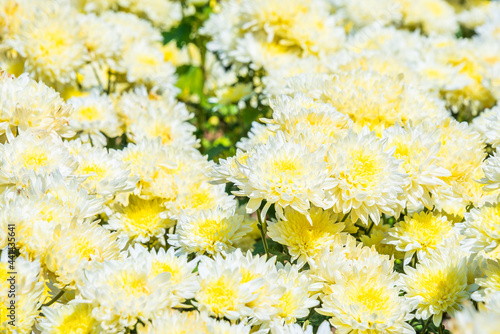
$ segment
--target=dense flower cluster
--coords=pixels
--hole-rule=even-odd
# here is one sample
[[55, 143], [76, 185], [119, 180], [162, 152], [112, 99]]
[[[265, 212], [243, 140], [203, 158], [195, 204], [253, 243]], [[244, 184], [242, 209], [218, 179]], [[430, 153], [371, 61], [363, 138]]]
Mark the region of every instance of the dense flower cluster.
[[[166, 333], [375, 334], [451, 333], [494, 333], [500, 326], [500, 179], [500, 107], [500, 4], [488, 1], [420, 0], [220, 0], [0, 0], [0, 332], [5, 333]], [[249, 105], [270, 110], [237, 144], [235, 154], [213, 161], [201, 152], [207, 134], [196, 127], [207, 105], [244, 112]], [[203, 16], [196, 39], [204, 45], [164, 43], [171, 29], [195, 22], [194, 15]], [[204, 85], [196, 94], [184, 90], [188, 76], [179, 78], [185, 68], [199, 69]]]

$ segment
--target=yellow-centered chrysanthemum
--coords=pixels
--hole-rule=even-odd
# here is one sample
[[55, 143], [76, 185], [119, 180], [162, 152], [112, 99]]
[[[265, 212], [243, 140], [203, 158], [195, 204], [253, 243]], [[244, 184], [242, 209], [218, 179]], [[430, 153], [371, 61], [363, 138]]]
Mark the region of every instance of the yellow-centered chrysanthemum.
[[131, 243], [137, 242], [142, 243], [147, 243], [152, 240], [158, 240], [160, 243], [165, 244], [164, 236], [168, 228], [172, 227], [175, 222], [167, 218], [162, 218], [159, 214], [166, 210], [163, 206], [163, 200], [159, 198], [155, 198], [146, 200], [132, 194], [128, 199], [128, 205], [116, 204], [114, 207], [114, 212], [108, 220], [109, 228], [117, 231]]
[[378, 138], [374, 132], [370, 132], [368, 128], [363, 128], [359, 134], [352, 131], [344, 138], [338, 141], [336, 145], [328, 152], [328, 160], [330, 176], [333, 180], [333, 186], [328, 189], [327, 199], [329, 204], [335, 212], [350, 213], [352, 221], [356, 222], [359, 218], [366, 225], [370, 219], [376, 224], [380, 223], [380, 214], [398, 215], [404, 203], [401, 197], [408, 180], [406, 175], [399, 172], [399, 161], [393, 156], [394, 148], [386, 149], [386, 142]]
[[284, 209], [285, 220], [279, 220], [268, 225], [268, 234], [270, 238], [283, 245], [288, 247], [288, 251], [292, 257], [292, 260], [298, 259], [299, 264], [313, 260], [322, 253], [325, 248], [329, 248], [334, 242], [340, 242], [341, 232], [345, 227], [345, 223], [341, 222], [342, 215], [337, 214], [330, 210], [324, 210], [320, 208], [313, 207], [308, 210], [310, 219], [301, 213], [289, 208]]
[[414, 213], [412, 217], [408, 216], [404, 216], [404, 220], [395, 224], [394, 228], [389, 231], [384, 243], [394, 245], [399, 252], [404, 252], [405, 265], [409, 263], [416, 252], [420, 259], [423, 253], [427, 253], [439, 247], [449, 246], [451, 240], [456, 234], [453, 228], [453, 224], [444, 216], [430, 212], [423, 212], [419, 213]]
[[406, 265], [405, 269], [406, 275], [401, 276], [404, 283], [402, 288], [406, 293], [406, 297], [417, 304], [416, 309], [416, 315], [417, 319], [427, 319], [432, 316], [433, 323], [437, 326], [440, 325], [444, 313], [448, 313], [453, 317], [456, 312], [461, 309], [461, 303], [470, 297], [470, 293], [475, 287], [472, 285], [468, 285], [467, 274], [467, 264], [466, 257], [455, 249], [447, 249], [441, 248], [433, 251], [430, 254], [419, 261], [415, 268]]

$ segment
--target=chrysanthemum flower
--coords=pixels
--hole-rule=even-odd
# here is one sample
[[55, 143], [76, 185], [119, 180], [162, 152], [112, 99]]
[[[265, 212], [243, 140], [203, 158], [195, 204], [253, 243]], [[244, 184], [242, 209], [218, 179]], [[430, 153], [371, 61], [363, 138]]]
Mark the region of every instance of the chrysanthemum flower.
[[333, 149], [328, 152], [328, 160], [330, 176], [333, 180], [333, 186], [329, 187], [327, 198], [334, 211], [346, 214], [350, 212], [352, 221], [360, 220], [367, 225], [369, 217], [375, 224], [379, 224], [381, 212], [393, 216], [398, 215], [405, 202], [400, 199], [407, 182], [407, 177], [399, 171], [399, 161], [393, 156], [394, 148], [386, 149], [386, 142], [377, 138], [374, 132], [370, 132], [368, 128], [364, 128], [358, 135], [352, 131], [344, 138], [338, 141]]
[[263, 279], [264, 282], [258, 291], [258, 297], [247, 305], [252, 309], [252, 317], [256, 323], [266, 323], [276, 316], [279, 310], [278, 307], [279, 300], [283, 295], [285, 291], [284, 287], [278, 283], [278, 271], [276, 267], [276, 256], [269, 259], [265, 256], [253, 255], [249, 252], [243, 253], [240, 249], [228, 254], [224, 259], [218, 255], [215, 259], [216, 265], [223, 267], [227, 263], [236, 265], [242, 275], [242, 283], [257, 279]]
[[270, 103], [273, 110], [273, 118], [266, 121], [272, 129], [278, 129], [293, 137], [298, 137], [303, 136], [307, 138], [306, 144], [313, 152], [322, 145], [332, 145], [334, 141], [342, 137], [347, 134], [349, 128], [351, 128], [353, 123], [349, 116], [338, 111], [329, 104], [317, 101], [301, 93], [298, 93], [291, 97], [284, 95], [271, 100]]
[[96, 223], [97, 222], [86, 222], [82, 223], [66, 224], [61, 228], [55, 230], [54, 237], [50, 247], [47, 252], [45, 259], [45, 264], [54, 276], [56, 286], [62, 288], [66, 286], [69, 288], [75, 288], [75, 277], [80, 270], [91, 267], [106, 260], [117, 260], [120, 256], [120, 251], [124, 248], [124, 243], [117, 240], [117, 234], [110, 232]]
[[83, 39], [80, 34], [80, 27], [78, 23], [76, 10], [68, 5], [49, 3], [51, 4], [37, 7], [34, 18], [27, 23], [21, 25], [17, 34], [9, 43], [25, 60], [25, 69], [40, 79], [46, 80], [52, 84], [60, 83], [65, 84], [76, 80], [76, 72], [86, 61], [87, 55]]
[[[292, 324], [281, 324], [280, 321], [275, 321], [270, 324], [271, 332], [269, 333], [276, 334], [313, 334], [313, 329], [311, 325], [309, 325], [305, 328], [301, 327], [298, 323]], [[331, 329], [326, 319], [319, 327], [316, 334], [331, 334]]]
[[53, 333], [54, 334], [79, 333], [79, 332], [95, 334], [103, 330], [99, 327], [99, 322], [92, 317], [92, 313], [93, 305], [86, 303], [77, 302], [73, 303], [69, 303], [55, 308], [47, 307], [43, 307], [42, 310], [44, 316], [40, 321], [38, 325], [43, 334]]
[[442, 0], [421, 0], [415, 1], [403, 0], [398, 2], [400, 2], [402, 6], [402, 10], [404, 17], [403, 22], [409, 26], [421, 26], [424, 32], [428, 34], [434, 33], [447, 34], [454, 34], [459, 29], [455, 11], [452, 5], [446, 1]]
[[394, 268], [393, 262], [388, 255], [382, 255], [378, 253], [374, 247], [367, 247], [360, 243], [358, 244], [354, 237], [348, 236], [343, 244], [338, 244], [330, 249], [325, 249], [323, 253], [311, 268], [311, 275], [317, 283], [321, 283], [319, 287], [325, 293], [329, 293], [329, 287], [340, 279], [348, 282], [356, 272], [366, 271], [369, 272], [376, 272], [381, 276], [386, 276], [393, 272]]
[[0, 184], [7, 186], [16, 186], [25, 185], [26, 179], [30, 171], [42, 174], [46, 174], [57, 171], [62, 175], [66, 177], [73, 173], [77, 167], [77, 161], [70, 153], [63, 143], [60, 137], [54, 133], [35, 133], [29, 129], [21, 132], [15, 139], [9, 129], [7, 135], [8, 142], [4, 144], [0, 144]]
[[485, 165], [483, 166], [484, 176], [479, 182], [485, 184], [484, 189], [486, 191], [492, 191], [500, 189], [500, 153], [495, 151], [495, 152], [492, 156], [485, 160]]
[[418, 304], [416, 307], [416, 319], [426, 319], [432, 317], [433, 322], [436, 326], [440, 325], [444, 313], [448, 313], [452, 318], [456, 312], [461, 309], [461, 303], [465, 300], [470, 297], [470, 292], [476, 288], [472, 285], [468, 285], [467, 276], [467, 266], [466, 257], [454, 249], [449, 250], [443, 248], [432, 251], [428, 256], [421, 258], [415, 269], [406, 265], [405, 269], [406, 275], [401, 276], [403, 284], [402, 289], [406, 292], [406, 296], [409, 300]]
[[110, 97], [106, 95], [101, 95], [96, 91], [92, 91], [89, 96], [83, 97], [77, 97], [69, 99], [68, 103], [74, 107], [74, 111], [69, 122], [71, 129], [75, 131], [79, 137], [83, 142], [87, 142], [91, 141], [94, 145], [106, 146], [107, 142], [106, 137], [113, 138], [122, 135], [122, 125], [115, 110], [113, 103]]
[[237, 185], [240, 189], [236, 194], [240, 196], [248, 196], [250, 199], [247, 206], [247, 212], [252, 213], [258, 209], [262, 201], [267, 201], [261, 214], [264, 219], [269, 207], [274, 203], [278, 218], [285, 219], [282, 209], [289, 206], [306, 215], [311, 203], [320, 207], [325, 206], [324, 199], [325, 194], [324, 189], [332, 186], [330, 180], [327, 176], [327, 171], [323, 152], [319, 151], [311, 153], [304, 143], [287, 142], [284, 133], [278, 132], [275, 137], [269, 138], [266, 144], [257, 145], [254, 152], [248, 156], [246, 166], [239, 166], [245, 179], [238, 180]]
[[453, 181], [457, 181], [468, 178], [473, 170], [481, 166], [482, 161], [486, 158], [485, 145], [478, 133], [472, 130], [470, 126], [466, 123], [460, 123], [450, 118], [439, 125], [439, 132], [441, 145], [437, 154], [439, 159], [438, 164], [451, 172], [451, 175], [443, 179], [449, 184]]
[[106, 331], [114, 332], [133, 327], [140, 319], [145, 323], [155, 315], [169, 308], [179, 305], [179, 298], [173, 295], [169, 280], [171, 276], [169, 273], [162, 273], [154, 277], [150, 277], [151, 265], [144, 265], [143, 259], [131, 257], [123, 260], [107, 260], [92, 270], [83, 270], [77, 283], [82, 299], [95, 305], [92, 311], [92, 316], [99, 321], [102, 328]]
[[400, 290], [397, 285], [398, 273], [391, 271], [385, 271], [375, 267], [355, 267], [350, 268], [352, 274], [344, 276], [339, 275], [335, 283], [328, 286], [326, 294], [322, 296], [322, 307], [316, 310], [321, 314], [331, 316], [330, 323], [341, 333], [415, 333], [413, 328], [406, 321], [413, 317], [410, 313], [413, 307], [405, 298], [400, 296]]
[[303, 264], [307, 261], [312, 261], [323, 252], [323, 250], [330, 247], [333, 243], [341, 241], [341, 232], [345, 229], [345, 224], [341, 221], [342, 217], [330, 210], [324, 210], [320, 208], [312, 207], [308, 210], [309, 219], [303, 214], [296, 211], [291, 208], [285, 208], [284, 213], [286, 220], [279, 220], [268, 225], [268, 234], [271, 239], [287, 247], [293, 261], [297, 259], [299, 264]]
[[500, 294], [497, 293], [496, 304], [492, 303], [487, 303], [486, 308], [482, 308], [478, 311], [471, 302], [465, 304], [464, 309], [461, 311], [456, 313], [454, 318], [452, 318], [447, 326], [451, 333], [458, 334], [467, 334], [471, 333], [478, 334], [482, 333], [493, 334], [500, 328], [500, 319], [499, 308]]
[[149, 243], [152, 239], [158, 241], [162, 244], [165, 244], [164, 236], [168, 228], [173, 226], [175, 222], [167, 218], [160, 217], [160, 214], [165, 210], [162, 199], [156, 198], [146, 200], [132, 194], [128, 199], [128, 205], [116, 204], [113, 208], [113, 213], [109, 218], [107, 228], [117, 231], [131, 243], [139, 242], [140, 243]]
[[[0, 265], [0, 301], [0, 306], [2, 309], [0, 312], [0, 331], [3, 333], [13, 334], [22, 333], [30, 333], [39, 314], [39, 307], [41, 307], [41, 299], [44, 285], [40, 280], [41, 267], [39, 260], [30, 261], [23, 257], [16, 258], [13, 265], [16, 269], [15, 280], [16, 280], [15, 295], [12, 295], [10, 283], [6, 280], [12, 276], [11, 264], [8, 262], [7, 251], [3, 251], [1, 256]], [[10, 313], [8, 308], [13, 300], [15, 303], [15, 319], [7, 317]]]
[[472, 125], [473, 129], [480, 133], [483, 137], [486, 143], [491, 144], [495, 148], [500, 145], [500, 131], [497, 130], [500, 125], [500, 106], [496, 106], [496, 107], [483, 111], [479, 116], [473, 119]]
[[181, 303], [186, 299], [191, 299], [199, 289], [199, 284], [195, 270], [198, 264], [198, 259], [188, 261], [188, 254], [176, 255], [174, 249], [170, 247], [167, 252], [162, 248], [158, 251], [152, 250], [148, 252], [147, 249], [138, 244], [137, 244], [132, 248], [131, 246], [128, 250], [131, 256], [139, 260], [143, 260], [145, 258], [147, 264], [152, 266], [148, 277], [152, 279], [162, 273], [171, 273], [170, 282], [172, 286], [172, 293], [181, 298]]
[[63, 136], [67, 137], [72, 135], [67, 123], [69, 117], [73, 110], [59, 95], [56, 91], [41, 82], [37, 82], [29, 78], [28, 74], [23, 74], [16, 78], [12, 76], [8, 76], [4, 73], [0, 73], [0, 133], [5, 133], [8, 127], [18, 127], [26, 131], [28, 127], [35, 132], [39, 130], [54, 131]]
[[459, 223], [455, 225], [459, 233], [465, 237], [460, 242], [463, 249], [468, 252], [476, 253], [480, 252], [486, 255], [491, 252], [495, 253], [494, 251], [500, 244], [500, 204], [491, 204], [487, 203], [485, 206], [478, 208], [472, 208], [471, 211], [464, 214], [465, 220], [463, 223]]
[[206, 318], [201, 315], [198, 311], [182, 312], [175, 310], [167, 310], [161, 315], [153, 318], [152, 322], [145, 324], [138, 324], [137, 329], [137, 334], [183, 334], [187, 332], [190, 333], [198, 333], [202, 334], [209, 333], [207, 327]]
[[258, 292], [264, 283], [264, 278], [258, 278], [245, 280], [236, 263], [232, 263], [212, 260], [204, 256], [200, 262], [198, 269], [201, 288], [195, 297], [195, 304], [200, 312], [205, 312], [218, 318], [224, 317], [235, 320], [252, 315], [252, 311], [248, 304], [255, 300], [258, 296]]
[[307, 272], [299, 272], [299, 267], [288, 263], [278, 271], [278, 277], [277, 284], [285, 288], [284, 294], [280, 297], [277, 305], [278, 311], [277, 318], [286, 323], [294, 323], [299, 318], [303, 318], [308, 316], [311, 308], [319, 305], [318, 294], [312, 293], [313, 281]]
[[134, 190], [139, 179], [131, 175], [127, 165], [120, 160], [115, 150], [108, 150], [107, 148], [91, 147], [90, 144], [83, 144], [78, 140], [67, 143], [67, 146], [78, 161], [79, 165], [75, 172], [75, 174], [86, 178], [82, 185], [91, 193], [100, 195], [107, 198], [118, 192], [125, 192]]
[[472, 300], [479, 301], [488, 302], [492, 295], [500, 293], [500, 260], [494, 260], [487, 260], [484, 267], [483, 271], [484, 277], [476, 278], [476, 283], [480, 289], [472, 294]]
[[126, 71], [127, 82], [146, 85], [149, 87], [157, 86], [164, 90], [171, 90], [176, 80], [175, 69], [171, 63], [165, 61], [159, 45], [152, 45], [146, 41], [140, 41], [128, 46], [124, 52], [122, 64]]
[[173, 189], [176, 196], [168, 198], [164, 203], [166, 210], [165, 216], [177, 219], [180, 214], [195, 214], [201, 211], [219, 208], [224, 211], [234, 211], [237, 203], [234, 196], [226, 194], [225, 185], [213, 185], [206, 182], [193, 182], [186, 177], [188, 175], [182, 175], [183, 179], [179, 182], [178, 177], [173, 184]]
[[123, 43], [119, 33], [114, 25], [105, 21], [102, 17], [90, 14], [78, 16], [78, 22], [81, 27], [83, 27], [80, 32], [89, 56], [94, 67], [108, 66], [113, 70], [119, 70], [119, 66], [118, 62], [123, 50]]
[[195, 253], [202, 254], [207, 253], [213, 255], [221, 252], [235, 250], [234, 243], [252, 230], [248, 222], [243, 221], [243, 216], [235, 214], [234, 211], [226, 211], [220, 208], [210, 210], [197, 212], [190, 214], [180, 214], [176, 228], [175, 234], [169, 235], [168, 242], [176, 248], [180, 248], [180, 252], [185, 253]]
[[408, 216], [404, 216], [404, 221], [397, 222], [394, 227], [389, 231], [387, 236], [383, 242], [389, 244], [394, 245], [399, 252], [404, 252], [404, 263], [408, 264], [411, 260], [414, 254], [417, 253], [419, 260], [424, 255], [439, 247], [447, 247], [454, 242], [451, 240], [457, 235], [453, 229], [453, 224], [444, 216], [430, 212], [422, 212], [420, 213], [414, 213], [412, 217]]
[[428, 209], [432, 207], [431, 193], [436, 194], [437, 189], [445, 185], [443, 178], [452, 175], [447, 169], [438, 165], [438, 159], [436, 155], [439, 149], [438, 143], [438, 134], [434, 132], [429, 133], [421, 127], [410, 127], [406, 129], [396, 125], [384, 131], [384, 138], [388, 139], [387, 147], [395, 148], [394, 156], [399, 160], [401, 160], [400, 171], [408, 175], [410, 181], [404, 189], [405, 195], [410, 204], [417, 208], [422, 202]]

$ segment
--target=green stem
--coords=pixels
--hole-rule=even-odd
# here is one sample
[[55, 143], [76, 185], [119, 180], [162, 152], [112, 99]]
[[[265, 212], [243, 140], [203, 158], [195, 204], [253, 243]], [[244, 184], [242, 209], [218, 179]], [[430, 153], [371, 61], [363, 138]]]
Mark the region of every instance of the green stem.
[[104, 86], [100, 79], [97, 71], [95, 67], [92, 65], [91, 67], [95, 76], [97, 81], [99, 84], [101, 88], [101, 90], [104, 90]]
[[371, 223], [366, 231], [366, 235], [369, 235], [374, 225], [374, 223], [372, 220]]
[[51, 299], [48, 303], [42, 304], [41, 308], [42, 307], [47, 307], [52, 305], [53, 304], [64, 295], [65, 291], [66, 290], [61, 289], [59, 293]]
[[432, 318], [432, 317], [433, 316], [429, 317], [427, 321], [425, 323], [422, 328], [422, 332], [421, 330], [420, 334], [425, 334], [428, 326], [429, 325]]
[[257, 215], [259, 223], [259, 229], [261, 233], [262, 242], [268, 258], [270, 257], [270, 255], [266, 237], [267, 228], [266, 219], [262, 220], [261, 216], [261, 212], [260, 208], [258, 209], [257, 210]]
[[441, 323], [438, 329], [438, 333], [440, 334], [444, 334], [445, 332], [445, 328], [442, 322]]

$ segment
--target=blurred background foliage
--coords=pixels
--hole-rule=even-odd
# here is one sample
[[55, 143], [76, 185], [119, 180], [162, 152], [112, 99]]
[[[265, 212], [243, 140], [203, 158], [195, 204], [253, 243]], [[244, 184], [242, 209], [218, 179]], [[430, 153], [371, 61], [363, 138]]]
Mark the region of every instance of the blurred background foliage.
[[[191, 121], [197, 128], [196, 134], [200, 141], [200, 151], [218, 163], [219, 159], [234, 155], [236, 150], [235, 144], [242, 138], [246, 136], [251, 127], [252, 123], [262, 117], [270, 117], [272, 112], [269, 106], [262, 104], [258, 95], [260, 90], [254, 82], [256, 78], [258, 83], [262, 73], [256, 73], [251, 70], [243, 74], [238, 73], [237, 81], [225, 89], [226, 93], [221, 97], [217, 98], [208, 84], [210, 73], [209, 57], [218, 57], [214, 54], [209, 55], [206, 46], [209, 38], [200, 34], [200, 29], [217, 5], [217, 1], [210, 1], [191, 8], [191, 15], [185, 15], [179, 25], [163, 33], [164, 45], [174, 43], [179, 50], [187, 50], [191, 63], [178, 66], [176, 73], [178, 77], [176, 86], [180, 89], [178, 97], [195, 116]], [[185, 14], [188, 7], [183, 3]], [[230, 65], [224, 70], [231, 71]]]

